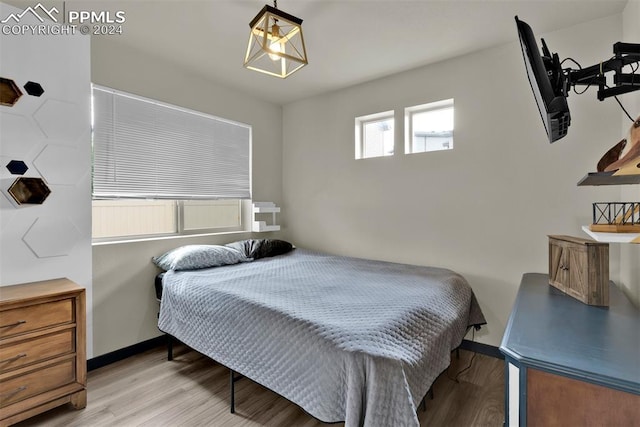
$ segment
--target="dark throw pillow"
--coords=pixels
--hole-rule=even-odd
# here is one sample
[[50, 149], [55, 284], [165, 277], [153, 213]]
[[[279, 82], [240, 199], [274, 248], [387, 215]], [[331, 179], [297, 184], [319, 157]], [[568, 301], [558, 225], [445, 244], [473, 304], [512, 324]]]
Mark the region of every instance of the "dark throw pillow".
[[235, 249], [241, 252], [248, 258], [258, 259], [267, 257], [271, 257], [284, 254], [289, 252], [293, 249], [293, 245], [286, 241], [275, 239], [249, 239], [231, 243], [226, 245], [227, 247]]

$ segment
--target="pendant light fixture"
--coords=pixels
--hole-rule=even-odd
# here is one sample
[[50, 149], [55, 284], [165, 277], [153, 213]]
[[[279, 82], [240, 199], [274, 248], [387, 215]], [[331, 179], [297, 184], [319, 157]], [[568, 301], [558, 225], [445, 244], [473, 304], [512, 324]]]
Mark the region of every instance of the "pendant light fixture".
[[246, 68], [281, 78], [287, 77], [304, 66], [308, 64], [305, 45], [301, 25], [303, 20], [277, 9], [277, 0], [274, 0], [274, 6], [265, 5], [250, 23], [251, 31], [244, 63]]

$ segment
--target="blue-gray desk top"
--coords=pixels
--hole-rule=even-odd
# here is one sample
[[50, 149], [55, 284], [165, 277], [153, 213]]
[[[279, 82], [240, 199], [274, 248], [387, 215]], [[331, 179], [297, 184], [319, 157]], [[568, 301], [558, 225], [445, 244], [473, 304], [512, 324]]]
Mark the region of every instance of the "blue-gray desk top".
[[547, 274], [528, 273], [523, 276], [519, 291], [499, 350], [517, 363], [640, 395], [640, 312], [612, 282], [610, 286], [610, 307], [589, 306], [567, 295], [548, 284]]

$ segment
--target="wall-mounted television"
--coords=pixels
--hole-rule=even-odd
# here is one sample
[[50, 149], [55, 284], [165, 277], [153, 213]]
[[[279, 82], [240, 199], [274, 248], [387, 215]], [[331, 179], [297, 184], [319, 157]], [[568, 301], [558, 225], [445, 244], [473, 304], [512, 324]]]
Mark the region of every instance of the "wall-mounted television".
[[520, 42], [528, 78], [549, 140], [550, 144], [566, 135], [571, 121], [570, 113], [567, 101], [567, 80], [564, 74], [557, 54], [551, 54], [544, 40], [541, 38], [542, 48], [542, 55], [539, 51], [534, 34], [530, 26], [515, 16]]
[[[618, 95], [640, 90], [640, 77], [636, 74], [640, 61], [640, 44], [618, 42], [613, 44], [613, 57], [588, 67], [583, 67], [573, 59], [567, 58], [577, 65], [578, 69], [564, 68], [557, 54], [551, 53], [544, 39], [541, 39], [542, 53], [538, 48], [534, 34], [530, 26], [516, 17], [515, 19], [528, 78], [550, 143], [562, 138], [567, 134], [571, 119], [567, 99], [570, 89], [578, 85], [587, 87], [581, 93], [592, 87], [597, 88], [597, 96], [600, 101], [614, 96], [632, 123], [635, 119], [627, 112], [617, 98]], [[613, 81], [607, 82], [607, 73], [613, 73]]]

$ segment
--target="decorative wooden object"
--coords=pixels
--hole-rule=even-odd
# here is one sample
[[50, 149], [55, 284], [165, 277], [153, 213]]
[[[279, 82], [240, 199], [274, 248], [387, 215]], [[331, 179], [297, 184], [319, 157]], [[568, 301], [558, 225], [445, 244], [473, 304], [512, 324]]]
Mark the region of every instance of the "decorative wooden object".
[[569, 295], [589, 305], [609, 306], [609, 243], [600, 243], [592, 240], [566, 236], [549, 236], [549, 284]]
[[632, 152], [630, 157], [618, 170], [614, 172], [614, 176], [636, 175], [640, 175], [640, 144], [637, 144], [634, 151]]
[[86, 353], [85, 290], [68, 279], [55, 279], [19, 285], [0, 287], [0, 426], [7, 426], [58, 406], [69, 403], [77, 410], [86, 407]]
[[589, 227], [590, 231], [597, 232], [622, 233], [636, 233], [640, 232], [640, 202], [607, 202], [605, 203], [593, 203], [593, 208], [592, 223]]
[[623, 146], [618, 159], [607, 166], [604, 170], [605, 172], [614, 171], [614, 175], [636, 175], [640, 174], [640, 116], [633, 123], [625, 140], [627, 144]]
[[626, 138], [620, 141], [601, 158], [597, 166], [597, 173], [590, 173], [581, 180], [577, 185], [609, 185], [636, 184], [640, 183], [640, 116], [633, 123]]

